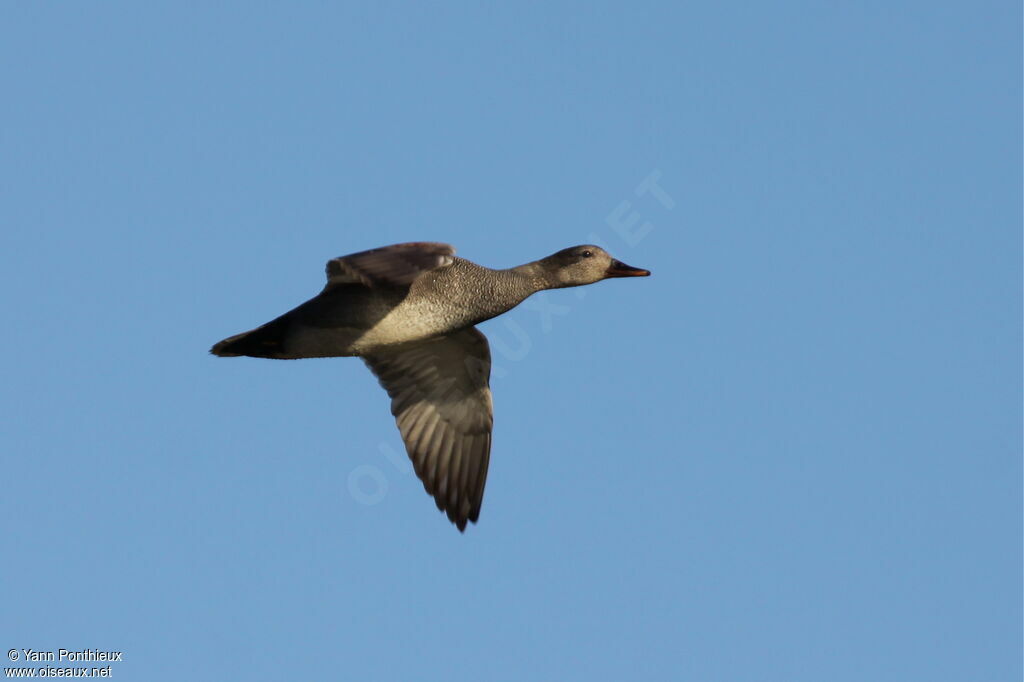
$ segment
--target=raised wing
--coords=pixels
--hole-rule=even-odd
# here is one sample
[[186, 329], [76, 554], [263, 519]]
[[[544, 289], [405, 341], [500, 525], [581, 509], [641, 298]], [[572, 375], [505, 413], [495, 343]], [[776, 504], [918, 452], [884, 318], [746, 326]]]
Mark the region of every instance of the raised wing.
[[443, 337], [374, 354], [363, 358], [392, 399], [392, 411], [417, 474], [437, 505], [460, 530], [464, 531], [467, 521], [476, 522], [480, 511], [488, 467], [493, 419], [491, 393], [489, 388], [490, 354], [486, 337], [473, 327]]
[[360, 284], [371, 287], [382, 286], [408, 286], [422, 273], [452, 264], [455, 250], [451, 245], [441, 243], [413, 242], [382, 247], [329, 260], [326, 269], [329, 287], [338, 284]]

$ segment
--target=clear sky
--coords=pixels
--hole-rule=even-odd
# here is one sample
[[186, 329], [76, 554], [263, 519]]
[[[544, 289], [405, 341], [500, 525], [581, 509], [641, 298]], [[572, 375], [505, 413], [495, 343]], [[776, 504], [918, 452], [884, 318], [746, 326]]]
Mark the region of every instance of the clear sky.
[[[114, 680], [385, 680], [1008, 681], [1021, 680], [1021, 184], [1021, 8], [1018, 2], [939, 2], [635, 3], [4, 3], [0, 9], [0, 207], [3, 310], [0, 453], [4, 470], [1, 650], [122, 650]], [[210, 344], [268, 320], [320, 291], [328, 258], [410, 239], [452, 242], [464, 257], [495, 268], [520, 264], [574, 244], [596, 242], [654, 276], [554, 292], [483, 326], [494, 351], [495, 432], [481, 521], [461, 536], [440, 513], [407, 467], [385, 393], [358, 359], [283, 361], [212, 358]]]

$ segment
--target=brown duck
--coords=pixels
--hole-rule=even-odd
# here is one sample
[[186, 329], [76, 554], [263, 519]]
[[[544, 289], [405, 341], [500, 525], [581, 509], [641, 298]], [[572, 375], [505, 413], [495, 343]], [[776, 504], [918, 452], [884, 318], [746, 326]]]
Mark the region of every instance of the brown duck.
[[510, 310], [532, 294], [542, 290], [584, 285], [615, 277], [649, 276], [649, 271], [627, 266], [593, 244], [571, 247], [537, 261], [507, 269], [493, 270], [455, 256], [454, 247], [440, 243], [419, 242], [393, 245], [329, 260], [326, 286], [317, 296], [258, 328], [225, 339], [212, 347], [213, 355], [287, 359], [346, 356], [361, 356], [391, 397], [393, 413], [416, 472], [439, 509], [462, 531], [479, 517], [489, 461], [492, 425], [492, 401], [489, 387], [490, 355], [487, 338], [473, 326]]

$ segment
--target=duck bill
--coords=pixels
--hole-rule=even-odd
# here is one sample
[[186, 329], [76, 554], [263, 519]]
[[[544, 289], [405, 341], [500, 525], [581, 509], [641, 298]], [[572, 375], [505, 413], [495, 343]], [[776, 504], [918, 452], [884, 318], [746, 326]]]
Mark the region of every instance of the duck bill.
[[620, 261], [613, 259], [609, 267], [606, 272], [606, 277], [626, 277], [649, 276], [651, 273], [647, 270], [633, 267], [625, 264]]

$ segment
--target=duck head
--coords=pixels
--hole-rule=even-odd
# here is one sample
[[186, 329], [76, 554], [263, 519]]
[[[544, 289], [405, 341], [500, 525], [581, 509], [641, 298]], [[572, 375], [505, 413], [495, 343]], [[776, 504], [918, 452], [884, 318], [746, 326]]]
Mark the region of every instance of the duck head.
[[564, 249], [540, 261], [548, 281], [553, 288], [569, 287], [589, 284], [609, 278], [622, 277], [649, 276], [649, 271], [627, 265], [614, 258], [600, 247], [593, 245], [581, 245]]

